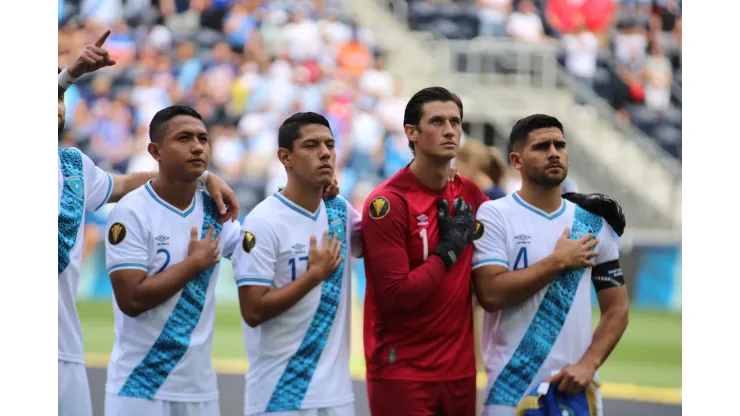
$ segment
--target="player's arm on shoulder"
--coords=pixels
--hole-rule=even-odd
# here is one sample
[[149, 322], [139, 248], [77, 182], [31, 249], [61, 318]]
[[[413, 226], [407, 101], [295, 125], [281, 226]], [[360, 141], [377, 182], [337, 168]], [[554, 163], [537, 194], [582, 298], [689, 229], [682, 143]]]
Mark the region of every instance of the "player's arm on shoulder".
[[625, 285], [623, 272], [619, 263], [618, 240], [615, 233], [605, 221], [603, 228], [598, 238], [599, 242], [597, 248], [599, 255], [596, 259], [596, 265], [592, 269], [592, 282], [595, 288], [601, 315], [599, 323], [595, 331], [591, 345], [583, 357], [581, 361], [590, 365], [597, 369], [601, 366], [621, 338], [628, 324], [629, 306], [629, 298]]
[[446, 272], [446, 268], [442, 259], [436, 255], [430, 255], [424, 263], [411, 271], [407, 246], [408, 221], [405, 202], [397, 193], [385, 192], [367, 200], [361, 220], [365, 265], [368, 271], [367, 277], [377, 289], [381, 304], [390, 309], [414, 309], [434, 291]]
[[232, 257], [232, 261], [238, 292], [241, 315], [245, 322], [251, 327], [255, 327], [277, 316], [294, 305], [312, 289], [321, 283], [320, 279], [313, 278], [313, 273], [307, 272], [300, 276], [290, 283], [280, 288], [273, 288], [279, 250], [279, 243], [278, 238], [272, 226], [266, 219], [250, 214], [245, 219], [240, 238], [240, 243]]
[[113, 185], [111, 194], [107, 202], [117, 202], [127, 194], [143, 185], [156, 176], [156, 172], [141, 172], [143, 173], [117, 174], [111, 175], [113, 180]]
[[557, 258], [550, 256], [526, 268], [515, 271], [510, 271], [504, 218], [502, 214], [493, 202], [487, 202], [480, 206], [476, 218], [482, 229], [480, 237], [474, 240], [473, 271], [473, 287], [479, 303], [485, 310], [490, 312], [519, 304], [547, 285], [565, 266]]
[[[135, 317], [163, 303], [180, 290], [201, 271], [211, 266], [209, 255], [194, 253], [192, 241], [188, 258], [180, 263], [174, 264], [149, 276], [149, 259], [148, 228], [144, 221], [129, 207], [116, 206], [110, 215], [106, 230], [106, 264], [117, 303], [122, 312], [131, 317]], [[197, 239], [197, 230], [193, 236]], [[206, 245], [205, 241], [199, 244]]]

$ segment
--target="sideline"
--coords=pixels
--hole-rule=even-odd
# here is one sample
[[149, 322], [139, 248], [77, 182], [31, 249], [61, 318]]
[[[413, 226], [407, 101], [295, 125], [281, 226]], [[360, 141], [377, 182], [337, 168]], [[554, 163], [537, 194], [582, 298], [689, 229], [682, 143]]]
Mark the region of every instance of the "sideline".
[[[607, 399], [613, 399], [646, 402], [674, 405], [682, 405], [682, 392], [680, 388], [651, 387], [631, 384], [613, 383], [602, 383], [602, 398]], [[244, 375], [249, 367], [246, 359], [225, 359], [220, 358], [212, 360], [217, 374]], [[109, 361], [109, 354], [85, 353], [85, 359], [87, 367], [96, 368], [106, 368]], [[365, 367], [362, 359], [350, 359], [350, 371], [352, 378], [356, 381], [363, 381], [365, 377]], [[477, 379], [477, 385], [480, 390], [486, 388], [487, 377], [484, 372], [479, 372]]]

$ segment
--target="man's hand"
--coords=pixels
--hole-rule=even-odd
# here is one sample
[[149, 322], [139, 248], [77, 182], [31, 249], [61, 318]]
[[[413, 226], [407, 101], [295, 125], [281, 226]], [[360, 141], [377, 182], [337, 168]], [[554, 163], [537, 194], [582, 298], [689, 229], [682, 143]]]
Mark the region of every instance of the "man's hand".
[[213, 226], [210, 226], [203, 240], [198, 238], [198, 230], [195, 226], [191, 230], [191, 238], [188, 249], [188, 255], [190, 259], [192, 259], [199, 270], [204, 270], [219, 263], [221, 257], [219, 248], [220, 236], [213, 240]]
[[338, 185], [338, 181], [336, 177], [334, 177], [331, 184], [325, 188], [324, 193], [324, 197], [331, 198], [333, 198], [340, 194], [340, 190]]
[[93, 72], [101, 68], [115, 65], [115, 60], [111, 59], [107, 50], [102, 47], [105, 41], [111, 32], [109, 28], [99, 37], [93, 45], [87, 45], [85, 48], [73, 63], [67, 67], [68, 73], [73, 77], [78, 78], [85, 74]]
[[455, 200], [456, 213], [454, 217], [450, 216], [449, 202], [445, 199], [438, 200], [438, 219], [440, 234], [440, 242], [434, 252], [434, 254], [440, 257], [448, 270], [450, 269], [464, 249], [472, 242], [475, 225], [475, 217], [471, 208], [461, 197]]
[[597, 193], [587, 194], [574, 193], [573, 192], [563, 194], [562, 197], [578, 205], [582, 208], [605, 219], [620, 238], [624, 232], [626, 221], [622, 208], [617, 201], [606, 195]]
[[570, 232], [570, 228], [566, 228], [558, 240], [553, 254], [557, 256], [562, 263], [564, 268], [571, 269], [576, 269], [586, 267], [594, 267], [595, 263], [591, 259], [599, 255], [598, 251], [592, 249], [597, 245], [598, 241], [590, 233], [578, 239], [573, 240], [569, 238]]
[[586, 363], [579, 363], [577, 364], [566, 367], [553, 377], [547, 380], [547, 382], [552, 383], [559, 382], [558, 391], [567, 394], [578, 394], [590, 385], [593, 381], [596, 372], [596, 368]]
[[236, 221], [240, 212], [240, 206], [234, 191], [220, 178], [216, 174], [208, 173], [206, 181], [206, 188], [208, 192], [214, 200], [221, 215], [217, 221], [222, 224], [228, 221]]
[[338, 239], [336, 232], [330, 242], [328, 232], [324, 232], [322, 248], [317, 250], [317, 241], [315, 236], [311, 236], [309, 245], [308, 266], [308, 272], [311, 273], [312, 278], [316, 279], [320, 282], [326, 279], [339, 265], [343, 259], [341, 252], [342, 243]]

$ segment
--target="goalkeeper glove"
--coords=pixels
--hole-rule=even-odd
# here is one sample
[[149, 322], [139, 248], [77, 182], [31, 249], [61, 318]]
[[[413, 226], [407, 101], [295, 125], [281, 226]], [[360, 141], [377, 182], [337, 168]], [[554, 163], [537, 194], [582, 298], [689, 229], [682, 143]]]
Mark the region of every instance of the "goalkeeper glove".
[[450, 216], [449, 202], [445, 199], [438, 200], [438, 221], [440, 233], [440, 242], [437, 246], [433, 254], [441, 258], [444, 263], [447, 270], [452, 267], [463, 250], [472, 242], [474, 233], [475, 223], [475, 218], [472, 209], [462, 198], [455, 199], [456, 216]]
[[562, 197], [576, 204], [582, 208], [605, 219], [614, 231], [621, 237], [624, 232], [626, 221], [622, 208], [617, 201], [606, 195], [597, 193], [588, 194], [572, 193], [564, 193]]

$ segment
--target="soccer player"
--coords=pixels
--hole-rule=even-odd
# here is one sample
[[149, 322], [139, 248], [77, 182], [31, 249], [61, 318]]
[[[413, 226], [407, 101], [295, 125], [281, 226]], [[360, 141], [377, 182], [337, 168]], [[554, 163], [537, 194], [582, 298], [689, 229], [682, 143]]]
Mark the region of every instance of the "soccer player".
[[[481, 237], [475, 241], [473, 281], [479, 302], [486, 311], [482, 335], [484, 361], [489, 380], [485, 398], [485, 415], [514, 415], [514, 410], [522, 398], [543, 381], [557, 382], [559, 391], [573, 395], [591, 388], [597, 372], [626, 329], [629, 303], [619, 262], [617, 236], [607, 221], [562, 197], [560, 186], [568, 172], [568, 153], [561, 123], [553, 117], [537, 114], [518, 120], [510, 134], [512, 166], [521, 172], [522, 186], [520, 191], [501, 199], [484, 203], [478, 210], [477, 219], [481, 225]], [[591, 284], [595, 288], [601, 312], [601, 318], [594, 334], [591, 317]]]
[[243, 223], [242, 242], [232, 259], [239, 296], [245, 343], [250, 366], [246, 376], [245, 415], [350, 416], [354, 414], [354, 398], [349, 368], [351, 270], [347, 255], [361, 257], [360, 215], [344, 198], [322, 199], [323, 189], [331, 183], [335, 167], [334, 139], [328, 121], [318, 113], [295, 113], [285, 120], [278, 132], [278, 158], [286, 168], [288, 179], [285, 188], [264, 200], [249, 213]]
[[367, 284], [364, 314], [364, 339], [369, 403], [372, 415], [473, 415], [476, 407], [476, 370], [473, 329], [471, 284], [472, 240], [475, 235], [475, 211], [487, 198], [471, 180], [460, 176], [448, 181], [451, 160], [455, 158], [462, 131], [463, 104], [456, 95], [441, 87], [430, 87], [417, 92], [407, 104], [404, 116], [405, 131], [415, 157], [409, 165], [380, 185], [369, 195], [363, 208], [362, 229]]
[[[58, 149], [58, 193], [59, 197], [58, 216], [58, 407], [61, 415], [92, 416], [92, 408], [85, 364], [82, 333], [75, 302], [79, 277], [81, 269], [84, 234], [85, 212], [96, 210], [106, 203], [115, 202], [153, 177], [154, 173], [143, 173], [124, 175], [109, 174], [94, 165], [91, 159], [75, 148]], [[106, 31], [93, 45], [89, 45], [65, 71], [58, 67], [58, 131], [60, 135], [64, 128], [66, 110], [63, 99], [65, 91], [76, 79], [85, 74], [115, 63], [102, 46], [110, 31]], [[208, 175], [207, 179], [208, 189], [221, 208], [221, 222], [238, 215], [239, 205], [233, 192], [223, 181], [214, 175]], [[229, 211], [225, 211], [228, 203]]]
[[122, 199], [111, 212], [107, 225], [106, 262], [114, 293], [115, 341], [107, 374], [105, 412], [107, 416], [151, 415], [184, 416], [210, 416], [219, 414], [217, 381], [211, 358], [215, 305], [215, 288], [221, 256], [229, 258], [239, 242], [240, 225], [236, 222], [219, 223], [216, 203], [198, 184], [198, 179], [206, 169], [210, 158], [210, 141], [201, 116], [188, 106], [175, 105], [159, 111], [151, 120], [149, 152], [159, 165], [157, 176]]

